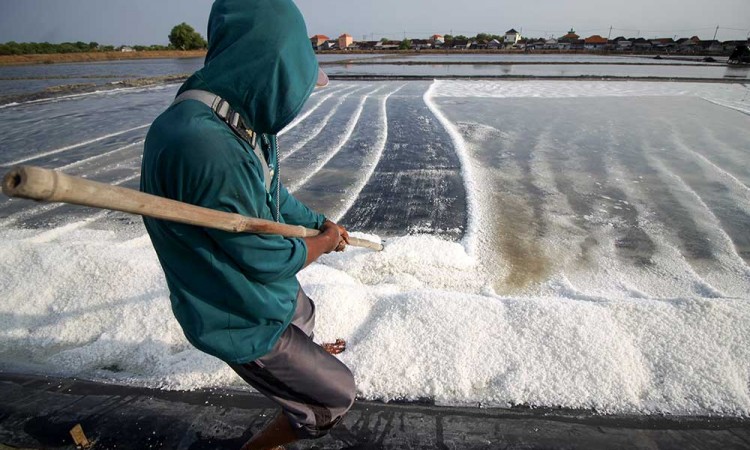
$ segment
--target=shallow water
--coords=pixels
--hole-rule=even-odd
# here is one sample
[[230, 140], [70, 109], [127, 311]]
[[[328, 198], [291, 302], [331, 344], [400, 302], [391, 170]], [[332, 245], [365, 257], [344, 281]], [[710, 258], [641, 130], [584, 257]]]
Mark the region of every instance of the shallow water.
[[[671, 64], [691, 65], [704, 64], [701, 57], [689, 57], [674, 59], [666, 56], [659, 60], [652, 56], [626, 55], [560, 54], [535, 54], [531, 53], [521, 54], [493, 54], [489, 53], [463, 54], [453, 54], [447, 52], [434, 54], [411, 54], [375, 55], [373, 61], [384, 62], [460, 62], [464, 63], [471, 62], [494, 63], [542, 63], [546, 64], [573, 63], [581, 63], [594, 64], [598, 63], [615, 64], [654, 64], [658, 65]], [[717, 64], [726, 63], [727, 57], [717, 57]]]
[[745, 67], [682, 65], [644, 65], [626, 64], [616, 65], [586, 64], [566, 64], [562, 63], [533, 65], [523, 64], [490, 65], [486, 64], [472, 64], [456, 65], [438, 62], [427, 65], [405, 65], [391, 62], [387, 64], [376, 65], [358, 64], [325, 66], [326, 73], [332, 75], [387, 76], [418, 76], [423, 77], [440, 76], [463, 77], [499, 77], [503, 76], [514, 77], [603, 77], [664, 78], [746, 79], [750, 79], [750, 68]]
[[[382, 76], [387, 75], [454, 76], [528, 76], [551, 77], [608, 76], [688, 78], [748, 79], [750, 72], [747, 68], [727, 67], [724, 63], [706, 64], [696, 60], [657, 59], [633, 56], [498, 54], [319, 54], [318, 59], [330, 75]], [[23, 66], [0, 66], [0, 98], [29, 95], [54, 87], [81, 84], [103, 86], [126, 79], [147, 78], [190, 74], [202, 67], [203, 58], [186, 58], [182, 59], [162, 59], [31, 65]], [[433, 64], [412, 66], [403, 64], [416, 62]], [[346, 64], [347, 61], [356, 61], [356, 65]], [[370, 61], [377, 64], [366, 64]]]

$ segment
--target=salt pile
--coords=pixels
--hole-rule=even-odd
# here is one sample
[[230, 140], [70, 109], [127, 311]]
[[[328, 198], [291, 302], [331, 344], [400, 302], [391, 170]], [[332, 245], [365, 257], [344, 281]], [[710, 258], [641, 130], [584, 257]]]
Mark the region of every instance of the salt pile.
[[[342, 337], [351, 344], [342, 359], [354, 370], [361, 397], [383, 400], [433, 398], [440, 403], [496, 405], [523, 404], [591, 408], [610, 413], [647, 413], [747, 415], [750, 411], [748, 388], [750, 352], [750, 310], [747, 299], [648, 299], [587, 297], [560, 280], [549, 282], [557, 297], [502, 297], [492, 294], [475, 275], [473, 260], [460, 245], [424, 235], [391, 240], [382, 254], [358, 250], [328, 256], [299, 275], [301, 282], [318, 307], [317, 339], [324, 341]], [[243, 385], [222, 363], [191, 348], [170, 313], [167, 289], [147, 236], [124, 239], [115, 232], [76, 228], [42, 239], [34, 231], [2, 230], [2, 290], [6, 299], [0, 306], [0, 353], [3, 366], [59, 374], [94, 377], [174, 389]]]

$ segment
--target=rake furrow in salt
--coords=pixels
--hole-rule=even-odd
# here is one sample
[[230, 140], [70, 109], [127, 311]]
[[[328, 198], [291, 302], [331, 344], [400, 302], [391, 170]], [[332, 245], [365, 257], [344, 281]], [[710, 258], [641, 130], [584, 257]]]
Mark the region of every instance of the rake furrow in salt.
[[98, 167], [110, 165], [118, 161], [124, 160], [134, 156], [141, 155], [143, 151], [143, 146], [146, 141], [142, 139], [121, 147], [106, 152], [93, 155], [56, 168], [55, 170], [63, 171], [68, 174], [80, 176], [80, 174], [84, 174], [96, 171]]
[[[657, 253], [652, 271], [655, 275], [670, 278], [672, 283], [662, 285], [673, 293], [678, 289], [688, 290], [683, 294], [710, 297], [734, 294], [748, 288], [747, 283], [738, 292], [738, 280], [749, 277], [747, 268], [732, 245], [732, 241], [712, 210], [678, 172], [674, 171], [672, 162], [677, 156], [674, 143], [667, 131], [674, 122], [666, 119], [660, 127], [647, 128], [642, 124], [657, 121], [663, 107], [657, 100], [650, 104], [639, 98], [640, 119], [625, 120], [625, 128], [640, 131], [620, 132], [618, 139], [624, 148], [617, 156], [625, 171], [621, 176], [624, 188], [629, 191], [634, 203], [646, 213], [645, 227], [657, 243]], [[627, 108], [621, 104], [620, 108], [626, 114]], [[653, 290], [659, 285], [650, 282]]]
[[325, 128], [326, 124], [348, 97], [365, 89], [367, 86], [362, 86], [352, 85], [341, 91], [336, 92], [322, 102], [320, 106], [320, 111], [313, 113], [303, 121], [298, 123], [279, 139], [280, 147], [279, 159], [282, 161], [293, 154], [301, 148], [308, 142], [313, 139]]
[[295, 196], [314, 209], [337, 221], [349, 210], [373, 172], [382, 154], [388, 133], [386, 107], [388, 98], [404, 86], [403, 85], [386, 93], [380, 92], [376, 95], [368, 97], [364, 103], [361, 118], [350, 138], [336, 155], [303, 186], [295, 192]]
[[[134, 161], [141, 156], [143, 149], [143, 140], [100, 154], [89, 157], [61, 167], [52, 167], [53, 169], [65, 172], [68, 175], [88, 177], [112, 167], [116, 167], [121, 164], [128, 165], [127, 161]], [[0, 218], [6, 218], [27, 209], [35, 207], [35, 203], [29, 201], [10, 198], [3, 196], [0, 199]], [[137, 170], [140, 168], [135, 168], [130, 164], [131, 170]]]
[[722, 120], [717, 121], [710, 127], [704, 126], [699, 116], [691, 115], [684, 120], [673, 123], [675, 130], [685, 142], [689, 142], [693, 150], [710, 160], [737, 179], [746, 187], [750, 187], [750, 167], [747, 163], [750, 152], [750, 129], [747, 115], [732, 111], [730, 114], [720, 113]]
[[[148, 125], [171, 103], [178, 86], [172, 86], [155, 90], [126, 93], [128, 94], [89, 97], [57, 103], [28, 105], [21, 108], [14, 108], [0, 111], [0, 122], [4, 125], [0, 145], [3, 149], [1, 164], [6, 164], [62, 148], [76, 146], [82, 142], [90, 141], [121, 131], [143, 126], [141, 131], [144, 136]], [[93, 143], [91, 148], [96, 150], [107, 141]], [[40, 123], [40, 117], [45, 118]]]
[[314, 92], [306, 103], [303, 109], [297, 117], [286, 127], [282, 131], [278, 133], [279, 137], [283, 136], [289, 132], [306, 119], [320, 107], [324, 102], [332, 97], [345, 91], [349, 88], [345, 85], [339, 85], [331, 88]]
[[[336, 155], [351, 137], [360, 120], [366, 99], [382, 89], [382, 85], [362, 95], [348, 99], [333, 118], [328, 122], [326, 132], [320, 134], [292, 156], [285, 160], [285, 172], [289, 177], [287, 186], [290, 192], [294, 192], [311, 178], [332, 158]], [[352, 109], [353, 102], [357, 105]]]
[[[38, 228], [42, 229], [53, 228], [76, 222], [80, 220], [86, 219], [101, 213], [100, 209], [60, 203], [48, 203], [26, 209], [15, 215], [8, 217], [0, 223], [0, 227]], [[140, 178], [140, 172], [134, 173], [132, 169], [123, 169], [108, 172], [99, 178], [106, 179], [108, 184], [137, 189], [138, 182]], [[112, 178], [118, 176], [120, 178]]]
[[724, 170], [704, 158], [691, 149], [689, 144], [672, 134], [670, 151], [668, 155], [659, 151], [658, 156], [666, 166], [678, 177], [683, 180], [686, 185], [718, 219], [723, 229], [733, 242], [737, 252], [746, 262], [750, 263], [750, 200], [748, 200], [748, 188]]
[[388, 136], [385, 149], [373, 175], [353, 206], [341, 221], [353, 228], [388, 235], [401, 235], [405, 233], [426, 233], [457, 240], [463, 236], [467, 221], [465, 189], [462, 182], [460, 165], [449, 136], [421, 99], [429, 85], [425, 83], [411, 83], [388, 100]]
[[[51, 150], [41, 152], [26, 156], [22, 158], [1, 163], [2, 165], [7, 167], [27, 163], [38, 163], [48, 161], [49, 157], [61, 153], [77, 149], [94, 144], [97, 144], [106, 140], [149, 128], [151, 124], [150, 123], [128, 129], [119, 131], [71, 145]], [[141, 134], [136, 139], [142, 138]]]
[[[71, 222], [71, 216], [77, 217], [88, 216], [94, 209], [71, 205], [49, 204], [42, 204], [20, 199], [13, 199], [12, 203], [0, 209], [0, 226], [6, 226], [11, 225], [36, 228], [52, 224], [58, 224]], [[141, 152], [135, 152], [130, 158], [120, 160], [108, 165], [93, 167], [85, 173], [85, 179], [110, 184], [123, 185], [127, 183], [129, 188], [138, 189], [138, 184], [132, 182], [140, 177]]]

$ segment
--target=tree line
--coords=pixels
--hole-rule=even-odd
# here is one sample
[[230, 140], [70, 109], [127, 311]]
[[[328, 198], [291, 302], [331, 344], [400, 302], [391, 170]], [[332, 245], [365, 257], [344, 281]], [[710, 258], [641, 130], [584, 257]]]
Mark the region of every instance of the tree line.
[[[119, 49], [111, 45], [101, 45], [96, 42], [85, 43], [83, 42], [67, 42], [56, 44], [45, 42], [38, 43], [34, 42], [26, 43], [11, 42], [0, 43], [0, 55], [20, 55], [43, 54], [58, 54], [77, 53], [100, 52], [109, 52]], [[169, 50], [170, 46], [157, 45], [145, 46], [137, 45], [130, 47], [137, 51], [146, 51]]]
[[462, 35], [452, 35], [448, 34], [442, 37], [447, 45], [449, 45], [455, 41], [482, 41], [489, 42], [493, 40], [496, 40], [503, 43], [504, 36], [486, 33], [480, 33], [473, 37], [469, 37]]
[[[496, 39], [499, 42], [503, 42], [504, 36], [485, 33], [480, 33], [473, 37], [469, 37], [462, 35], [450, 35], [450, 34], [443, 36], [443, 40], [446, 46], [451, 47], [454, 42], [467, 41], [482, 41], [489, 42]], [[399, 45], [399, 50], [409, 50], [412, 45], [412, 39], [404, 38]], [[384, 43], [391, 42], [388, 38], [382, 38], [380, 41]]]
[[[110, 45], [101, 45], [96, 42], [65, 42], [56, 44], [47, 42], [30, 42], [22, 43], [11, 41], [4, 43], [0, 43], [0, 55], [58, 54], [96, 52], [111, 52], [123, 48]], [[169, 36], [170, 45], [152, 45], [148, 46], [136, 45], [129, 47], [137, 51], [189, 50], [198, 50], [207, 48], [207, 41], [187, 23], [181, 23], [173, 28]]]

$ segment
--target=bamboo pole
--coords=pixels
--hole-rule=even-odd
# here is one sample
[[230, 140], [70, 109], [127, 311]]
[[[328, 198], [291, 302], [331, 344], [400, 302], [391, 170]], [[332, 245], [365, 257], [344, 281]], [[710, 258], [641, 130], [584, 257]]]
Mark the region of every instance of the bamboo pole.
[[[38, 201], [66, 203], [124, 212], [153, 218], [237, 233], [274, 234], [286, 237], [302, 238], [317, 236], [321, 231], [223, 212], [218, 211], [152, 195], [129, 189], [105, 184], [71, 176], [55, 171], [32, 166], [19, 166], [8, 172], [3, 179], [2, 188], [4, 194], [10, 197], [29, 199]], [[382, 244], [351, 237], [349, 245], [380, 251], [384, 249]]]

